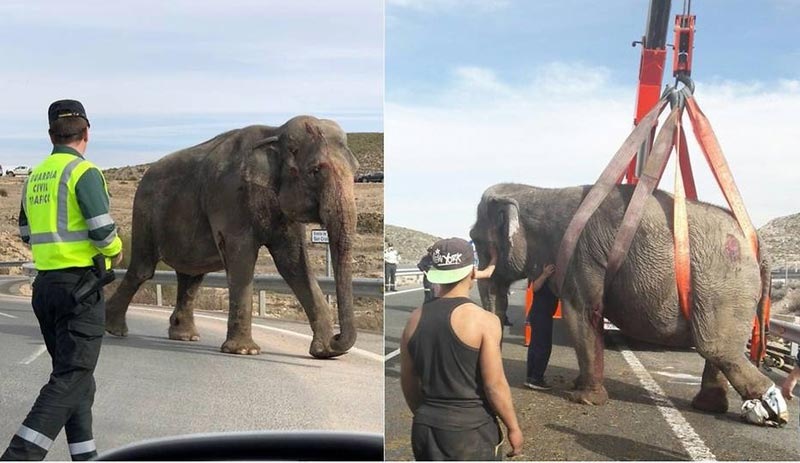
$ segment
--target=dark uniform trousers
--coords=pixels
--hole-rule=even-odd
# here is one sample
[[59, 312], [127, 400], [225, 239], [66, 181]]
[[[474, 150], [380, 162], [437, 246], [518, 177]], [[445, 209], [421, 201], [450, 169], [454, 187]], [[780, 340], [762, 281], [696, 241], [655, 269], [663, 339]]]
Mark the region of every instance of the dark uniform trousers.
[[0, 460], [42, 460], [60, 431], [65, 428], [72, 460], [86, 460], [97, 455], [92, 433], [92, 407], [95, 391], [94, 370], [98, 359], [104, 331], [105, 311], [102, 291], [98, 292], [79, 305], [73, 303], [72, 293], [82, 274], [91, 269], [70, 269], [40, 272], [34, 281], [32, 303], [48, 352], [52, 359], [52, 372], [48, 382], [42, 389], [31, 410]]
[[395, 291], [396, 289], [395, 282], [396, 284], [396, 276], [397, 264], [385, 262], [385, 290]]

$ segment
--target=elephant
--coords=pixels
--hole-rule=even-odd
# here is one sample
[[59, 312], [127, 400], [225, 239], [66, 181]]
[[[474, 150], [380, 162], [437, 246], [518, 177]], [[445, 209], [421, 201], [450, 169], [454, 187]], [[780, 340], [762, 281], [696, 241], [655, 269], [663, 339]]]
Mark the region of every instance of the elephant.
[[[106, 330], [113, 335], [126, 336], [128, 331], [125, 318], [128, 305], [141, 284], [152, 277], [158, 261], [163, 261], [174, 269], [177, 275], [177, 303], [170, 317], [169, 339], [186, 341], [200, 340], [194, 321], [193, 303], [205, 274], [224, 269], [227, 276], [229, 303], [227, 337], [221, 347], [221, 352], [253, 355], [261, 353], [251, 334], [253, 274], [259, 250], [264, 245], [272, 255], [276, 268], [298, 299], [304, 309], [313, 332], [309, 353], [315, 358], [328, 358], [346, 353], [355, 344], [356, 334], [353, 317], [352, 273], [352, 248], [356, 235], [357, 217], [353, 181], [359, 163], [347, 145], [347, 136], [335, 121], [297, 115], [279, 127], [255, 125], [228, 131], [198, 145], [169, 154], [151, 165], [142, 178], [134, 197], [131, 260], [123, 281], [108, 301], [106, 311]], [[305, 223], [322, 223], [328, 231], [336, 289], [340, 332], [334, 335], [332, 312], [310, 268], [305, 241]]]
[[[760, 302], [769, 293], [770, 273], [766, 257], [757, 258], [730, 212], [714, 205], [693, 201], [686, 202], [689, 228], [692, 296], [690, 321], [680, 312], [674, 265], [673, 197], [658, 189], [647, 200], [642, 220], [624, 262], [613, 280], [604, 287], [604, 276], [615, 235], [634, 190], [633, 185], [617, 185], [611, 192], [588, 222], [578, 241], [561, 288], [556, 288], [552, 278], [547, 283], [562, 302], [563, 316], [575, 345], [580, 372], [568, 397], [575, 402], [601, 405], [609, 397], [603, 384], [604, 364], [603, 317], [611, 320], [625, 336], [655, 344], [676, 347], [693, 347], [705, 360], [701, 388], [692, 401], [693, 408], [722, 414], [728, 410], [727, 390], [729, 381], [744, 400], [760, 399], [775, 385], [742, 355]], [[494, 246], [499, 257], [492, 278], [479, 284], [482, 304], [503, 318], [508, 304], [507, 291], [512, 281], [539, 276], [545, 265], [556, 262], [558, 249], [568, 225], [591, 186], [550, 189], [503, 182], [488, 188], [483, 194], [477, 209], [477, 219], [470, 232], [481, 262], [489, 262], [489, 249]]]

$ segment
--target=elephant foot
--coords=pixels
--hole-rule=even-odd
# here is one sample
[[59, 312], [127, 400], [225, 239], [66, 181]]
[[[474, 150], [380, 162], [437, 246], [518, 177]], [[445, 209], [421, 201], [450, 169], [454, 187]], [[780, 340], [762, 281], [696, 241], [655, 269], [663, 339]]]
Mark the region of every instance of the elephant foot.
[[726, 388], [702, 388], [691, 402], [692, 407], [698, 410], [713, 413], [726, 413], [729, 407]]
[[109, 333], [115, 336], [124, 337], [128, 335], [128, 330], [126, 322], [124, 313], [111, 312], [107, 310], [106, 313], [105, 330]]
[[227, 339], [221, 347], [221, 352], [242, 355], [256, 355], [260, 354], [261, 350], [259, 345], [255, 343], [250, 337], [243, 339]]
[[608, 400], [608, 395], [606, 389], [602, 386], [598, 386], [591, 389], [581, 389], [568, 392], [567, 395], [568, 399], [573, 402], [589, 405], [604, 405]]
[[168, 335], [169, 339], [173, 340], [186, 341], [199, 341], [200, 339], [199, 333], [193, 324], [189, 325], [175, 325], [171, 324], [168, 331]]
[[339, 351], [332, 349], [329, 342], [324, 342], [319, 338], [315, 336], [310, 346], [309, 353], [312, 357], [320, 359], [326, 359], [336, 357], [347, 353], [347, 351]]

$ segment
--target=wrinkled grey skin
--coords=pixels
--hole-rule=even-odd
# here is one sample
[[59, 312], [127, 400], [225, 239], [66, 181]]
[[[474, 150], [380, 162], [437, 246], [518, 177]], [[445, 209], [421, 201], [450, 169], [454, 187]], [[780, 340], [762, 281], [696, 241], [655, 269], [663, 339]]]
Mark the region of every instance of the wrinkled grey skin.
[[[150, 166], [140, 183], [134, 201], [131, 262], [125, 278], [107, 304], [106, 330], [114, 335], [126, 336], [125, 314], [132, 297], [143, 282], [151, 277], [160, 259], [175, 269], [178, 277], [177, 305], [170, 318], [169, 339], [199, 340], [193, 317], [193, 302], [205, 273], [223, 270], [227, 272], [230, 304], [227, 338], [221, 348], [223, 352], [239, 354], [258, 354], [260, 349], [251, 336], [252, 281], [259, 248], [266, 246], [273, 258], [278, 271], [292, 289], [304, 308], [314, 334], [310, 349], [311, 356], [322, 358], [340, 355], [352, 347], [356, 339], [353, 317], [352, 275], [352, 243], [355, 237], [357, 216], [353, 190], [353, 175], [359, 164], [346, 144], [346, 135], [335, 122], [299, 115], [279, 127], [251, 126], [227, 132], [196, 146], [172, 153]], [[309, 266], [305, 238], [305, 223], [321, 223], [327, 228], [330, 241], [341, 332], [335, 335], [331, 311]]]
[[[570, 400], [590, 404], [604, 404], [608, 398], [603, 383], [603, 315], [629, 337], [666, 346], [692, 347], [706, 360], [701, 389], [693, 401], [694, 408], [715, 412], [727, 411], [727, 378], [743, 399], [760, 398], [773, 383], [747, 360], [743, 353], [760, 297], [769, 285], [769, 270], [766, 262], [759, 263], [730, 213], [716, 206], [692, 202], [687, 204], [691, 250], [692, 286], [693, 291], [691, 321], [685, 319], [679, 310], [674, 265], [674, 245], [672, 227], [673, 203], [671, 196], [658, 190], [647, 202], [641, 224], [625, 261], [604, 298], [603, 289], [607, 257], [633, 190], [630, 185], [615, 188], [587, 224], [579, 240], [561, 292], [549, 281], [551, 289], [561, 298], [564, 316], [575, 344], [580, 371]], [[480, 260], [488, 263], [489, 236], [497, 236], [498, 262], [491, 280], [483, 280], [480, 288], [483, 305], [503, 316], [507, 306], [506, 292], [513, 281], [539, 276], [545, 264], [556, 262], [557, 251], [567, 226], [590, 187], [546, 189], [517, 184], [498, 184], [486, 190], [478, 207], [477, 220], [471, 232]]]

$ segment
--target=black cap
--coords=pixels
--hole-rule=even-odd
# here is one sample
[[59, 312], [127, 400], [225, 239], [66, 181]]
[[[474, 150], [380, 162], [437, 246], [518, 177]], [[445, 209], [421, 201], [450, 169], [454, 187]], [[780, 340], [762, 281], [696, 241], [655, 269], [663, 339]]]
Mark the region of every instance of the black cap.
[[64, 117], [82, 117], [87, 123], [90, 126], [84, 107], [78, 100], [59, 100], [52, 103], [49, 108], [48, 111], [49, 124], [52, 125], [57, 120]]
[[427, 273], [428, 280], [433, 283], [442, 284], [454, 283], [460, 281], [470, 274], [474, 266], [474, 256], [472, 246], [466, 241], [460, 238], [449, 238], [438, 241], [431, 247], [429, 252], [431, 257], [432, 267]]

